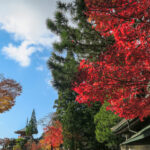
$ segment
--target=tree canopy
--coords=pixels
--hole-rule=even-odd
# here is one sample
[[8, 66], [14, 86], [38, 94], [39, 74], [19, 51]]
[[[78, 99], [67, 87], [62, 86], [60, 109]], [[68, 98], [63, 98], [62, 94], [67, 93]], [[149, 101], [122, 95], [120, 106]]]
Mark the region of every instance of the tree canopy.
[[21, 85], [14, 80], [13, 79], [9, 79], [5, 78], [2, 76], [1, 75], [0, 82], [0, 113], [2, 113], [6, 111], [7, 111], [12, 108], [13, 105], [14, 107], [15, 102], [15, 98], [21, 94], [22, 90], [22, 89]]
[[[100, 144], [96, 139], [95, 132], [94, 116], [99, 110], [100, 104], [95, 104], [90, 107], [84, 104], [79, 104], [75, 101], [76, 93], [72, 90], [72, 85], [76, 78], [78, 67], [79, 61], [83, 58], [88, 58], [93, 61], [98, 57], [101, 52], [106, 50], [106, 46], [113, 43], [113, 38], [109, 37], [108, 39], [104, 39], [99, 33], [91, 28], [91, 24], [87, 21], [87, 17], [83, 12], [86, 8], [83, 0], [76, 0], [73, 2], [68, 4], [60, 2], [58, 2], [58, 8], [55, 16], [55, 20], [48, 19], [47, 24], [49, 29], [60, 37], [60, 42], [55, 42], [53, 46], [54, 46], [54, 50], [51, 55], [50, 59], [48, 61], [48, 65], [52, 73], [53, 78], [52, 82], [53, 86], [57, 89], [58, 93], [58, 99], [55, 100], [55, 106], [57, 115], [57, 119], [61, 122], [63, 130], [63, 138], [64, 144], [63, 142], [64, 147], [69, 149], [76, 150], [77, 148], [82, 150], [86, 149], [87, 150], [95, 150], [100, 148], [105, 147], [104, 144]], [[65, 16], [66, 10], [71, 16], [72, 22], [75, 23], [75, 26], [71, 26], [69, 23], [69, 17]], [[92, 48], [95, 47], [95, 49]]]
[[114, 35], [115, 42], [112, 46], [108, 47], [107, 51], [102, 54], [100, 54], [99, 58], [96, 62], [92, 62], [88, 60], [82, 60], [80, 64], [79, 71], [79, 76], [81, 82], [76, 82], [74, 90], [79, 94], [76, 99], [80, 103], [89, 103], [97, 101], [103, 103], [106, 98], [111, 105], [106, 108], [117, 114], [121, 117], [128, 119], [139, 117], [141, 120], [150, 114], [149, 107], [150, 109], [150, 100], [148, 87], [150, 79], [150, 55], [149, 57], [150, 49], [150, 39], [149, 35], [150, 31], [149, 24], [149, 17], [150, 13], [149, 8], [150, 4], [149, 0], [136, 0], [132, 1], [124, 0], [110, 0], [106, 1], [92, 0], [85, 0], [87, 8], [86, 14], [90, 20], [94, 21], [93, 27], [104, 37], [107, 38], [107, 36]]
[[116, 136], [112, 133], [111, 128], [119, 122], [120, 122], [122, 118], [119, 117], [112, 112], [110, 111], [106, 111], [106, 107], [110, 104], [107, 102], [105, 102], [102, 107], [101, 107], [99, 112], [95, 115], [94, 120], [94, 121], [96, 125], [96, 129], [95, 131], [97, 140], [101, 143], [107, 143], [105, 144], [109, 147], [107, 148], [117, 148], [119, 145], [123, 140], [123, 138], [118, 136]]
[[27, 121], [26, 129], [26, 133], [28, 136], [32, 136], [32, 134], [37, 134], [38, 132], [37, 126], [37, 122], [35, 112], [35, 110], [33, 109], [30, 121], [28, 123]]

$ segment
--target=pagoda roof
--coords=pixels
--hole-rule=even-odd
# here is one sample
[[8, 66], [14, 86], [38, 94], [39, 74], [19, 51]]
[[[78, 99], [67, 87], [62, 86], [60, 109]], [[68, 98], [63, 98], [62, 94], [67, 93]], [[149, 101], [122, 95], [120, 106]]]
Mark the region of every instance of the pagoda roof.
[[20, 130], [15, 131], [16, 134], [26, 133], [26, 127]]

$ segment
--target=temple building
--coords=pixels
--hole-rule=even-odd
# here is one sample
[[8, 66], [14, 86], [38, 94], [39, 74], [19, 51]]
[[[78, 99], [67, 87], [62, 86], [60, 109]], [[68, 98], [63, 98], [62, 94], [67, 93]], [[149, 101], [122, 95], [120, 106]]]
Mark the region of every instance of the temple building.
[[122, 120], [112, 128], [111, 129], [113, 133], [117, 136], [118, 135], [123, 135], [121, 136], [125, 137], [125, 141], [122, 143], [120, 145], [121, 150], [150, 150], [150, 117], [146, 118], [145, 117], [144, 121], [141, 121], [137, 118], [129, 120], [125, 120], [125, 119]]
[[26, 127], [20, 130], [15, 131], [16, 134], [19, 134], [18, 138], [19, 136], [19, 138], [22, 137], [22, 138], [26, 137]]

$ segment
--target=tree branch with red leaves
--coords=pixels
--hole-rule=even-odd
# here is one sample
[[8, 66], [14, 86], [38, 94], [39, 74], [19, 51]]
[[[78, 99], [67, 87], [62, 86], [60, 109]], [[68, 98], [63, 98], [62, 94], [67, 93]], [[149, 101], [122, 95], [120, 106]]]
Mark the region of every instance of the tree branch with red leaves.
[[90, 62], [87, 60], [83, 60], [80, 64], [79, 69], [78, 82], [74, 83], [74, 91], [79, 94], [76, 98], [77, 101], [81, 103], [88, 103], [89, 105], [93, 102], [100, 101], [102, 104], [106, 99], [111, 105], [107, 108], [120, 116], [125, 118], [130, 119], [138, 117], [142, 120], [146, 116], [150, 115], [150, 92], [148, 89], [150, 78], [150, 22], [149, 18], [150, 14], [150, 0], [104, 0], [85, 0], [88, 10], [86, 14], [90, 19], [94, 21], [95, 30], [99, 31], [104, 37], [111, 35], [113, 35], [115, 39], [115, 44], [109, 47], [108, 51], [101, 55], [97, 62]]

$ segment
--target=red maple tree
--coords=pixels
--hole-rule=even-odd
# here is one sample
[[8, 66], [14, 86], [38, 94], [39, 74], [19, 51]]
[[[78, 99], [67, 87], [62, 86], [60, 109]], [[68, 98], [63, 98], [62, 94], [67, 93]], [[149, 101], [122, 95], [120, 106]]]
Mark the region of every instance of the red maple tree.
[[106, 99], [111, 105], [107, 108], [120, 116], [129, 119], [133, 118], [138, 117], [142, 120], [146, 116], [150, 114], [150, 91], [149, 89], [150, 79], [150, 24], [149, 15], [150, 17], [150, 0], [85, 0], [86, 5], [88, 9], [86, 13], [89, 18], [94, 21], [93, 25], [96, 30], [99, 31], [102, 36], [106, 37], [110, 35], [113, 35], [115, 39], [115, 44], [109, 47], [107, 52], [101, 54], [97, 62], [91, 62], [87, 60], [83, 60], [80, 64], [79, 70], [78, 81], [74, 85], [74, 90], [79, 94], [76, 98], [77, 101], [81, 103], [86, 103], [90, 104], [91, 102], [100, 101], [103, 103]]
[[54, 125], [46, 127], [44, 130], [45, 130], [44, 132], [44, 136], [41, 143], [45, 145], [56, 147], [59, 147], [63, 142], [62, 127], [61, 123], [59, 121], [55, 121], [54, 124]]

